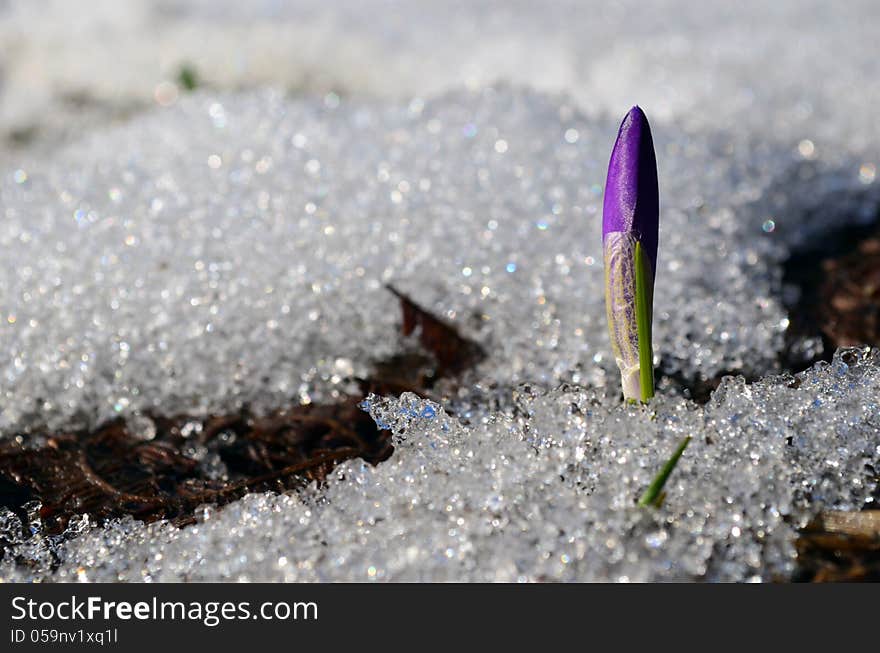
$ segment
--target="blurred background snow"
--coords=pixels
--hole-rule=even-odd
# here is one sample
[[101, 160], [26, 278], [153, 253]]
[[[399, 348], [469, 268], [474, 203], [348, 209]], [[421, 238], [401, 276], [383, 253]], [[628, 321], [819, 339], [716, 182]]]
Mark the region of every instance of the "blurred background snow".
[[877, 144], [878, 124], [872, 113], [880, 98], [876, 37], [880, 6], [870, 0], [833, 3], [809, 0], [723, 3], [689, 1], [541, 2], [342, 0], [252, 0], [151, 0], [68, 2], [61, 0], [3, 0], [0, 4], [0, 134], [7, 159], [11, 147], [34, 141], [49, 145], [108, 120], [121, 119], [154, 103], [172, 103], [181, 66], [190, 66], [204, 83], [219, 90], [274, 84], [292, 92], [403, 98], [429, 95], [460, 86], [476, 88], [501, 80], [571, 95], [586, 114], [609, 113], [615, 117], [638, 101], [653, 119], [718, 129], [758, 129], [767, 135], [810, 139], [817, 148], [842, 145], [864, 151]]

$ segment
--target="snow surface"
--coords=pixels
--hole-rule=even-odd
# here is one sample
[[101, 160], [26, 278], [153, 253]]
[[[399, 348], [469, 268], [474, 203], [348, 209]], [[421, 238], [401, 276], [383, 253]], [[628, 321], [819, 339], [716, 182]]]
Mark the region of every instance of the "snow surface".
[[735, 3], [712, 3], [689, 0], [640, 1], [518, 0], [249, 0], [91, 0], [88, 10], [65, 0], [0, 0], [0, 131], [38, 128], [53, 138], [173, 97], [173, 84], [182, 65], [192, 65], [206, 84], [221, 88], [274, 84], [298, 92], [393, 98], [426, 97], [464, 84], [473, 90], [504, 80], [545, 91], [570, 93], [587, 114], [620, 116], [630, 105], [639, 102], [653, 118], [713, 129], [750, 129], [812, 140], [822, 150], [840, 145], [870, 153], [880, 131], [873, 110], [880, 101], [876, 36], [880, 6], [872, 0], [831, 3], [820, 0], [745, 0]]
[[[488, 415], [466, 428], [437, 405], [407, 393], [397, 399], [370, 397], [366, 406], [375, 418], [393, 429], [396, 452], [377, 467], [351, 460], [337, 467], [323, 491], [314, 487], [298, 495], [253, 494], [219, 511], [208, 507], [199, 513], [201, 523], [181, 530], [159, 523], [147, 526], [128, 518], [94, 529], [85, 518], [70, 526], [76, 537], [59, 546], [58, 538], [35, 536], [8, 553], [0, 569], [9, 580], [171, 581], [228, 579], [237, 581], [446, 580], [513, 581], [579, 580], [583, 581], [712, 580], [770, 580], [787, 578], [793, 570], [795, 532], [817, 508], [853, 509], [862, 506], [876, 482], [871, 464], [880, 455], [879, 353], [851, 350], [796, 377], [771, 377], [751, 385], [729, 376], [704, 408], [679, 398], [659, 397], [648, 408], [608, 403], [595, 390], [566, 387], [547, 392], [519, 388], [514, 416]], [[695, 437], [666, 487], [667, 496], [662, 510], [642, 510], [633, 503], [677, 442], [685, 434]], [[0, 514], [0, 532], [21, 533], [16, 516]]]
[[[398, 346], [396, 301], [382, 286], [389, 281], [485, 346], [489, 354], [461, 394], [443, 401], [465, 424], [415, 397], [370, 399], [373, 417], [396, 426], [397, 453], [375, 469], [353, 460], [340, 467], [326, 487], [291, 496], [253, 495], [220, 510], [205, 510], [204, 523], [181, 530], [125, 520], [95, 529], [84, 519], [71, 539], [36, 536], [5, 556], [0, 578], [105, 580], [302, 579], [646, 580], [663, 578], [770, 579], [791, 573], [795, 529], [821, 507], [858, 508], [869, 496], [880, 443], [879, 364], [872, 352], [849, 352], [798, 377], [770, 376], [752, 385], [730, 378], [704, 408], [685, 400], [670, 380], [648, 409], [620, 406], [604, 321], [600, 224], [605, 167], [620, 116], [637, 100], [652, 120], [660, 170], [662, 224], [655, 304], [655, 361], [665, 373], [691, 380], [733, 371], [753, 376], [777, 374], [789, 320], [782, 303], [781, 262], [801, 244], [838, 225], [877, 216], [877, 72], [875, 6], [780, 3], [760, 14], [698, 3], [632, 12], [625, 6], [464, 4], [346, 3], [256, 3], [258, 20], [245, 25], [236, 3], [139, 3], [70, 17], [69, 3], [11, 3], [0, 14], [3, 77], [0, 130], [34, 123], [45, 133], [70, 135], [67, 114], [93, 126], [67, 146], [0, 151], [0, 349], [0, 438], [152, 411], [206, 413], [247, 404], [259, 410], [330, 398]], [[663, 510], [636, 511], [633, 501], [684, 434], [694, 438], [672, 479]], [[214, 88], [187, 96], [168, 87], [179, 62], [191, 62]], [[115, 126], [95, 126], [158, 97], [163, 103]], [[90, 99], [85, 106], [63, 107], [72, 92]], [[277, 89], [216, 90], [268, 82]]]

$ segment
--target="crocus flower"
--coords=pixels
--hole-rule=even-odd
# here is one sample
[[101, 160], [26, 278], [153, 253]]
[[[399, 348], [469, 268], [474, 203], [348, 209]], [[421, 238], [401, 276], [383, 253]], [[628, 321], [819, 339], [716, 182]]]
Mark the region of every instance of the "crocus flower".
[[623, 120], [611, 155], [605, 188], [603, 212], [603, 246], [605, 270], [606, 312], [612, 348], [620, 371], [624, 397], [629, 400], [646, 401], [654, 395], [654, 387], [651, 336], [653, 290], [658, 246], [659, 208], [657, 169], [651, 133], [646, 116], [638, 106], [634, 106]]

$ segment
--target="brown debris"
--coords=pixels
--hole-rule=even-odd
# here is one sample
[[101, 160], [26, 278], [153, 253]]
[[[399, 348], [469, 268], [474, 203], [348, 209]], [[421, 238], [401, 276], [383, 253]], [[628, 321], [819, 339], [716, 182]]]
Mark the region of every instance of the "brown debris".
[[821, 301], [818, 308], [820, 328], [836, 347], [860, 345], [880, 345], [880, 235], [862, 241], [859, 245], [857, 251], [835, 259], [826, 259], [822, 264], [825, 277], [820, 289]]
[[857, 512], [828, 511], [818, 516], [800, 535], [796, 543], [799, 569], [796, 580], [815, 582], [831, 582], [880, 581], [880, 510], [866, 510]]
[[438, 374], [442, 376], [454, 376], [475, 365], [485, 358], [485, 353], [479, 345], [460, 336], [453, 328], [434, 316], [389, 285], [388, 290], [400, 299], [403, 315], [402, 334], [407, 337], [416, 332], [420, 345], [433, 355], [437, 363]]
[[819, 360], [830, 361], [834, 352], [841, 347], [860, 345], [880, 345], [880, 215], [870, 224], [848, 225], [824, 233], [797, 249], [784, 264], [783, 284], [791, 292], [786, 294], [786, 305], [790, 320], [786, 335], [786, 346], [780, 361], [783, 368], [793, 373], [809, 368]]
[[[375, 465], [391, 455], [390, 434], [378, 430], [371, 418], [357, 407], [357, 399], [349, 398], [336, 404], [295, 406], [267, 417], [256, 418], [245, 411], [235, 415], [216, 416], [196, 421], [189, 417], [155, 418], [156, 436], [148, 442], [138, 438], [128, 423], [118, 419], [90, 432], [76, 432], [53, 435], [42, 449], [29, 449], [11, 440], [0, 444], [0, 474], [27, 493], [18, 492], [18, 498], [0, 493], [0, 504], [19, 509], [25, 500], [38, 499], [42, 504], [40, 515], [49, 533], [61, 532], [73, 514], [88, 513], [98, 521], [127, 514], [148, 521], [164, 518], [186, 524], [189, 514], [201, 504], [224, 503], [255, 490], [285, 490], [312, 480], [324, 478], [338, 461], [357, 456]], [[225, 472], [218, 478], [204, 462], [205, 454], [218, 457]]]
[[[358, 457], [374, 465], [388, 458], [393, 451], [388, 430], [379, 430], [372, 419], [359, 406], [362, 396], [346, 396], [333, 403], [290, 406], [267, 416], [256, 416], [247, 411], [206, 417], [149, 415], [136, 418], [141, 422], [148, 417], [156, 429], [152, 439], [144, 440], [137, 423], [114, 420], [94, 430], [50, 434], [36, 447], [36, 438], [0, 440], [0, 504], [16, 512], [27, 528], [26, 503], [37, 499], [41, 504], [40, 517], [48, 534], [62, 533], [71, 517], [85, 512], [98, 521], [128, 515], [147, 522], [165, 518], [180, 526], [192, 522], [195, 509], [204, 504], [223, 504], [254, 491], [286, 491], [323, 478], [341, 461]], [[372, 376], [358, 380], [363, 393], [396, 394], [407, 391], [425, 394], [439, 378], [458, 376], [486, 355], [478, 345], [460, 336], [454, 328], [427, 313], [406, 296], [392, 289], [401, 302], [404, 337], [418, 332], [419, 351], [407, 351], [375, 364]]]

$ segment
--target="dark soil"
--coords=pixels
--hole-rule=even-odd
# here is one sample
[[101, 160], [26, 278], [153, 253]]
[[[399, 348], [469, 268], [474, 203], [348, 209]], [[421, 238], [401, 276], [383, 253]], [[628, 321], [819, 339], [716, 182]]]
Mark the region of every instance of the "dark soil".
[[880, 509], [849, 513], [831, 512], [822, 514], [803, 531], [797, 541], [798, 567], [794, 580], [804, 582], [880, 582]]
[[[788, 331], [788, 347], [783, 360], [783, 368], [796, 373], [821, 360], [830, 361], [835, 350], [840, 347], [863, 345], [880, 346], [880, 226], [874, 224], [867, 226], [847, 227], [825, 235], [819, 243], [796, 252], [787, 262], [784, 271], [784, 284], [800, 291], [797, 300], [789, 303], [790, 325]], [[817, 355], [805, 356], [795, 350], [796, 343], [804, 337], [821, 339], [823, 351]]]

